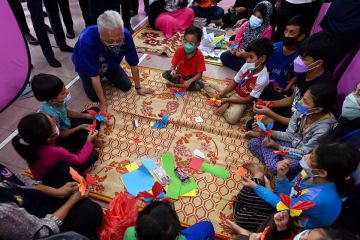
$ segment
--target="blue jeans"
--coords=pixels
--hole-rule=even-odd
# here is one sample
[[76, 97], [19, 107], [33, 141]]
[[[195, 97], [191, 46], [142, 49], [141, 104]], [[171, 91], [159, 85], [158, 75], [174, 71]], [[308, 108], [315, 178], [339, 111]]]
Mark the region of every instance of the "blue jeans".
[[230, 51], [225, 51], [227, 52], [223, 52], [220, 56], [220, 58], [223, 64], [228, 67], [238, 72], [242, 66], [245, 62], [246, 61], [242, 58], [239, 58], [234, 55], [230, 54]]
[[[125, 92], [129, 91], [131, 88], [132, 84], [128, 76], [124, 70], [120, 67], [112, 71], [109, 71], [100, 77], [105, 77], [111, 82], [119, 89]], [[82, 80], [84, 90], [89, 99], [94, 102], [98, 102], [99, 100], [97, 95], [93, 87], [91, 78], [79, 72], [79, 75]]]
[[216, 6], [208, 7], [209, 8], [204, 8], [197, 6], [192, 6], [191, 8], [193, 9], [195, 17], [205, 18], [207, 19], [207, 23], [209, 23], [213, 20], [217, 20], [221, 19], [224, 14], [224, 9], [220, 7]]
[[213, 239], [214, 235], [215, 235], [214, 228], [211, 222], [207, 221], [201, 221], [181, 231], [181, 235], [185, 236], [187, 240], [204, 240]]

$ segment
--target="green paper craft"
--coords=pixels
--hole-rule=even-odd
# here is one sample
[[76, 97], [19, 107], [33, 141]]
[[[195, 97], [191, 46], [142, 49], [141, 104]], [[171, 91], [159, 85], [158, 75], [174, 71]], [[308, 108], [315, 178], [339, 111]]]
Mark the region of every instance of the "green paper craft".
[[187, 193], [193, 190], [198, 188], [198, 186], [194, 180], [192, 180], [188, 182], [182, 183], [180, 179], [176, 176], [174, 169], [175, 169], [174, 155], [169, 153], [166, 153], [162, 155], [162, 166], [165, 171], [170, 178], [170, 183], [167, 189], [167, 191], [166, 196], [167, 196], [174, 199], [178, 199], [180, 195], [186, 194]]
[[206, 162], [204, 162], [201, 168], [202, 171], [209, 173], [213, 175], [221, 178], [225, 180], [229, 177], [229, 171], [220, 167], [210, 164]]

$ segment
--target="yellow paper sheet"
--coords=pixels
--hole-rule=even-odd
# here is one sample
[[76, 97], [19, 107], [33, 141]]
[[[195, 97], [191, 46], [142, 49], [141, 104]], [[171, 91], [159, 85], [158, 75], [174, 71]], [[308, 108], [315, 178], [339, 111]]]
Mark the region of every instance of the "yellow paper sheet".
[[135, 162], [132, 163], [125, 166], [125, 167], [129, 173], [130, 172], [133, 171], [139, 168], [138, 164]]
[[197, 196], [197, 189], [195, 189], [185, 194], [181, 195], [183, 197], [193, 197]]

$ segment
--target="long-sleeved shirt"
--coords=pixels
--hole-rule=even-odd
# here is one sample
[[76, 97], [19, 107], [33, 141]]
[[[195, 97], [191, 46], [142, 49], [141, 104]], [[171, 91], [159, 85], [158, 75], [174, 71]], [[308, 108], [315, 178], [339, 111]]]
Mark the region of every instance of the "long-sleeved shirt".
[[29, 166], [31, 171], [33, 175], [36, 180], [42, 180], [51, 168], [61, 161], [68, 161], [72, 165], [80, 165], [86, 162], [92, 151], [94, 147], [93, 143], [87, 141], [81, 150], [78, 154], [73, 154], [61, 147], [58, 147], [54, 145], [49, 145], [43, 146], [38, 149], [39, 160], [33, 166]]
[[291, 197], [291, 206], [300, 201], [312, 201], [316, 205], [308, 210], [303, 211], [299, 218], [297, 223], [301, 226], [307, 229], [312, 228], [330, 226], [340, 214], [342, 202], [337, 192], [335, 184], [331, 182], [320, 184], [310, 184], [306, 182], [310, 179], [303, 170], [291, 183], [287, 178], [283, 180], [276, 179], [276, 183], [278, 194], [277, 194], [258, 184], [254, 190], [258, 195], [261, 198], [275, 208], [280, 201], [279, 195], [282, 193]]

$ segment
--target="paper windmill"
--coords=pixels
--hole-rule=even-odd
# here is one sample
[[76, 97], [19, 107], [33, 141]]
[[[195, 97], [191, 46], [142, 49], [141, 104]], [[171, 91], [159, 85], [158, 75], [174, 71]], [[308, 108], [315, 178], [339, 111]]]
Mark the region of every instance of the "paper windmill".
[[175, 88], [171, 88], [170, 90], [171, 94], [172, 94], [176, 97], [178, 98], [183, 97], [185, 96], [186, 88], [177, 89]]
[[293, 152], [292, 152], [285, 150], [277, 150], [272, 152], [275, 154], [285, 156], [290, 156], [288, 157], [300, 159], [304, 156], [303, 155]]
[[228, 46], [230, 50], [235, 51], [238, 47], [239, 49], [240, 43], [240, 39], [236, 39], [235, 41], [230, 41], [228, 42]]
[[258, 99], [257, 101], [257, 105], [269, 107], [269, 108], [273, 106], [273, 103], [271, 101], [267, 101], [266, 104], [262, 99]]
[[89, 130], [87, 131], [94, 132], [96, 129], [96, 121], [95, 119], [91, 125], [88, 125], [87, 129]]
[[109, 114], [107, 112], [103, 111], [100, 111], [98, 114], [96, 111], [92, 110], [89, 110], [87, 111], [90, 115], [95, 116], [95, 119], [100, 122], [101, 122], [105, 121]]
[[259, 121], [256, 122], [256, 123], [261, 130], [261, 134], [263, 134], [269, 137], [273, 136], [272, 135], [272, 130], [274, 123], [275, 122], [270, 122], [270, 123], [266, 125], [263, 123]]
[[144, 199], [145, 202], [150, 202], [157, 199], [163, 199], [165, 198], [165, 194], [163, 193], [163, 189], [162, 185], [158, 182], [155, 182], [152, 188], [152, 193], [150, 193], [146, 191], [138, 193], [137, 198], [141, 198]]
[[256, 114], [254, 117], [254, 118], [257, 122], [261, 122], [263, 120], [264, 116], [265, 115], [260, 115]]
[[284, 194], [280, 194], [280, 202], [276, 205], [277, 211], [291, 210], [290, 211], [290, 215], [291, 217], [295, 217], [300, 216], [303, 210], [307, 210], [315, 206], [315, 203], [310, 201], [299, 201], [292, 206], [291, 206], [292, 201], [290, 197]]
[[211, 98], [206, 100], [205, 99], [205, 103], [208, 105], [212, 105], [221, 106], [222, 102], [221, 100], [215, 98]]
[[160, 121], [155, 122], [152, 126], [153, 129], [160, 128], [164, 128], [166, 127], [170, 116], [169, 114], [165, 114]]
[[84, 195], [86, 191], [88, 185], [92, 185], [96, 184], [96, 180], [91, 174], [87, 174], [85, 179], [74, 169], [71, 166], [69, 172], [73, 179], [74, 180], [77, 182], [78, 182], [79, 190], [82, 196], [83, 195]]

